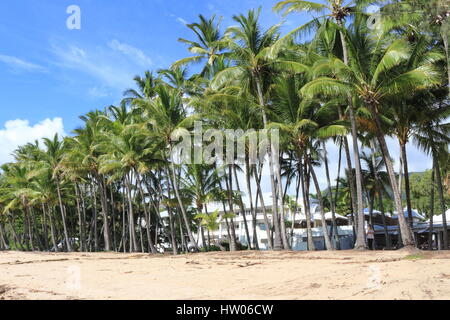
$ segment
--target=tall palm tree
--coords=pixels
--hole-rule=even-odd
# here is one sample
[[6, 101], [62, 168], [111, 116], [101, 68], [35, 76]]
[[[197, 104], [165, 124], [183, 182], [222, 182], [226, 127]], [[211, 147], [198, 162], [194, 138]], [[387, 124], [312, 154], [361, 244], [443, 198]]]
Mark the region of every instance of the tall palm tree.
[[193, 63], [199, 63], [203, 61], [206, 61], [205, 65], [200, 75], [206, 78], [211, 78], [214, 74], [214, 67], [216, 63], [220, 58], [226, 45], [220, 30], [220, 25], [222, 18], [219, 18], [217, 22], [214, 14], [209, 20], [202, 15], [199, 15], [199, 22], [185, 25], [196, 35], [197, 39], [193, 41], [182, 38], [179, 39], [179, 41], [188, 45], [188, 50], [195, 55], [193, 56], [181, 59], [174, 63], [173, 67], [177, 68], [177, 67]]
[[54, 135], [53, 139], [44, 138], [44, 144], [46, 148], [45, 157], [44, 161], [40, 163], [47, 167], [51, 172], [56, 185], [60, 211], [63, 225], [64, 235], [65, 241], [65, 245], [68, 251], [73, 251], [72, 244], [69, 234], [67, 222], [66, 209], [63, 200], [61, 189], [61, 163], [65, 150], [64, 140], [60, 141], [58, 135]]
[[[346, 38], [343, 33], [346, 18], [356, 13], [361, 14], [365, 5], [373, 1], [361, 0], [353, 0], [349, 1], [341, 0], [328, 0], [322, 3], [300, 0], [286, 0], [278, 3], [274, 8], [275, 11], [284, 11], [284, 15], [297, 11], [323, 14], [323, 18], [328, 17], [332, 18], [338, 26], [342, 47], [342, 58], [345, 64], [349, 65], [348, 47]], [[357, 137], [357, 127], [355, 113], [355, 107], [350, 96], [347, 97], [349, 114], [351, 125], [351, 131], [353, 146], [353, 156], [356, 173], [355, 182], [356, 180], [356, 197], [352, 195], [353, 208], [356, 209], [357, 215], [359, 221], [364, 221], [363, 206], [361, 166], [359, 156], [359, 149]], [[363, 223], [359, 223], [355, 249], [363, 249], [366, 247], [364, 233], [364, 227]], [[316, 26], [313, 20], [291, 31], [285, 38], [288, 38], [294, 35], [311, 30]], [[348, 152], [348, 171], [350, 180], [353, 181], [351, 163]], [[352, 194], [354, 193], [352, 186], [351, 188]]]
[[[435, 178], [437, 185], [438, 193], [443, 220], [444, 246], [445, 250], [449, 249], [448, 244], [448, 237], [447, 224], [443, 191], [441, 168], [441, 164], [442, 160], [447, 161], [448, 157], [448, 145], [450, 142], [450, 123], [442, 123], [444, 119], [448, 119], [448, 113], [449, 107], [447, 106], [438, 105], [433, 112], [441, 113], [441, 110], [446, 110], [447, 117], [442, 118], [434, 117], [431, 111], [425, 119], [425, 120], [421, 122], [420, 127], [413, 135], [413, 140], [416, 145], [433, 158], [433, 181]], [[434, 190], [434, 186], [432, 186], [432, 190]]]
[[134, 100], [134, 105], [140, 108], [150, 120], [149, 124], [154, 136], [158, 142], [158, 147], [165, 150], [164, 159], [170, 168], [170, 173], [169, 178], [178, 201], [190, 242], [197, 248], [196, 242], [193, 236], [185, 207], [180, 193], [179, 182], [173, 156], [174, 148], [173, 133], [178, 130], [188, 128], [193, 125], [193, 121], [197, 118], [194, 116], [188, 116], [185, 105], [183, 103], [183, 99], [178, 90], [171, 88], [163, 84], [156, 86], [157, 98], [151, 101], [147, 101], [140, 99]]
[[[203, 214], [208, 216], [207, 205], [213, 199], [217, 192], [218, 176], [213, 166], [204, 164], [190, 164], [185, 168], [184, 177], [181, 178], [183, 190], [192, 201], [197, 211], [197, 216]], [[208, 236], [208, 246], [210, 245]], [[206, 245], [204, 241], [202, 245]]]
[[[265, 31], [262, 30], [259, 24], [259, 11], [250, 10], [246, 16], [243, 15], [233, 16], [233, 20], [239, 25], [235, 27], [230, 27], [227, 31], [228, 40], [227, 44], [230, 51], [230, 57], [236, 64], [220, 72], [216, 75], [212, 83], [212, 88], [219, 88], [228, 83], [238, 81], [253, 94], [261, 109], [264, 128], [268, 125], [266, 94], [270, 79], [270, 65], [274, 63], [267, 59], [268, 51], [278, 38], [278, 32], [279, 26], [274, 26]], [[289, 249], [289, 244], [280, 224], [277, 201], [277, 194], [278, 190], [275, 179], [275, 169], [274, 159], [273, 146], [270, 141], [267, 149], [273, 202], [272, 209], [275, 223], [274, 226], [274, 249], [279, 250], [283, 248]]]
[[[435, 86], [439, 81], [439, 77], [430, 61], [416, 67], [404, 68], [399, 72], [396, 68], [410, 58], [410, 47], [404, 39], [398, 39], [385, 48], [379, 41], [373, 49], [371, 61], [363, 65], [356, 47], [349, 41], [351, 65], [349, 66], [339, 59], [333, 58], [317, 65], [314, 72], [317, 78], [305, 86], [301, 91], [307, 96], [314, 96], [320, 94], [329, 96], [344, 95], [357, 97], [356, 102], [364, 105], [370, 112], [376, 127], [376, 134], [386, 165], [394, 195], [397, 212], [402, 213], [403, 211], [400, 195], [389, 151], [382, 128], [380, 117], [381, 108], [387, 106], [394, 97], [406, 97], [418, 89]], [[411, 229], [406, 223], [403, 215], [399, 213], [399, 219], [404, 245], [413, 247], [414, 241]], [[335, 75], [336, 78], [330, 77], [330, 74]]]

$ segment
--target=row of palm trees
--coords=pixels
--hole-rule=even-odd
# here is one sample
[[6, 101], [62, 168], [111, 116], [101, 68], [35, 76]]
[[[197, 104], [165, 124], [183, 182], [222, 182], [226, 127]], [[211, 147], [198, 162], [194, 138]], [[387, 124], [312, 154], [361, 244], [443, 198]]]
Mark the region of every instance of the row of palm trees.
[[[249, 249], [259, 249], [256, 228], [257, 208], [262, 208], [270, 250], [290, 250], [292, 237], [286, 218], [287, 210], [297, 211], [303, 206], [307, 227], [308, 249], [314, 251], [309, 195], [315, 192], [319, 202], [327, 250], [339, 249], [339, 241], [332, 241], [331, 237], [337, 237], [336, 213], [339, 199], [345, 202], [354, 223], [357, 249], [366, 249], [364, 206], [369, 203], [369, 210], [380, 209], [384, 218], [383, 197], [393, 198], [393, 209], [403, 213], [402, 191], [404, 187], [408, 219], [399, 213], [401, 243], [405, 246], [414, 246], [407, 146], [412, 142], [433, 158], [433, 176], [441, 203], [435, 212], [444, 215], [444, 246], [448, 249], [443, 177], [447, 176], [449, 132], [448, 65], [448, 33], [441, 31], [449, 23], [445, 19], [436, 24], [436, 14], [420, 11], [414, 15], [402, 13], [402, 9], [411, 8], [411, 1], [391, 1], [381, 9], [385, 14], [379, 28], [371, 29], [365, 9], [371, 1], [330, 0], [324, 3], [297, 0], [289, 0], [276, 3], [274, 10], [285, 15], [303, 11], [324, 14], [281, 37], [279, 24], [263, 30], [259, 21], [259, 9], [232, 17], [236, 25], [222, 31], [221, 19], [200, 17], [198, 22], [186, 26], [193, 32], [193, 39], [180, 39], [192, 55], [176, 62], [168, 69], [135, 77], [137, 88], [126, 90], [122, 104], [91, 112], [81, 117], [84, 123], [71, 137], [47, 139], [20, 147], [14, 153], [15, 161], [2, 166], [0, 178], [0, 247], [27, 250], [60, 250], [144, 252], [156, 253], [164, 243], [169, 243], [174, 255], [198, 244], [197, 233], [208, 247], [216, 242], [210, 235], [219, 220], [226, 223], [230, 251], [241, 247], [236, 239], [235, 220], [237, 212], [245, 212], [243, 194], [250, 199], [250, 216], [243, 215], [246, 241]], [[225, 165], [220, 163], [180, 164], [172, 156], [176, 146], [173, 133], [193, 130], [195, 121], [202, 120], [204, 129], [280, 129], [279, 148], [270, 134], [264, 158], [255, 164], [250, 161], [250, 151], [247, 145], [244, 158]], [[338, 173], [333, 186], [326, 147], [330, 142], [339, 145]], [[385, 137], [397, 138], [401, 152], [401, 169], [397, 174]], [[264, 203], [262, 177], [264, 167], [269, 170], [272, 205], [269, 210]], [[321, 192], [318, 176], [322, 165], [327, 179], [327, 192]], [[333, 230], [329, 235], [324, 213], [331, 209]], [[224, 213], [208, 212], [210, 202], [221, 204]], [[198, 73], [188, 72], [187, 68], [194, 64]], [[287, 194], [292, 186], [296, 191], [295, 197]], [[160, 214], [167, 211], [168, 219]]]

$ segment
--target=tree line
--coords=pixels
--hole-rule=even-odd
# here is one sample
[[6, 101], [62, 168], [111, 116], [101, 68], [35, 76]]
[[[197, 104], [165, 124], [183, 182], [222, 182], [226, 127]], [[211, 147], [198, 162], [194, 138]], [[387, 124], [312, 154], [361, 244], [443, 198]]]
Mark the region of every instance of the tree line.
[[[285, 16], [301, 12], [314, 13], [317, 17], [284, 35], [280, 33], [280, 25], [262, 28], [258, 9], [233, 16], [235, 25], [223, 30], [220, 18], [199, 16], [199, 21], [186, 25], [192, 32], [192, 39], [179, 39], [191, 54], [165, 69], [135, 77], [136, 89], [126, 90], [121, 104], [90, 112], [82, 116], [83, 126], [75, 130], [72, 136], [48, 138], [19, 147], [14, 153], [14, 162], [2, 165], [0, 177], [0, 249], [39, 250], [148, 252], [156, 253], [163, 243], [169, 243], [173, 254], [187, 251], [189, 244], [198, 248], [194, 234], [198, 233], [207, 245], [206, 250], [216, 242], [209, 233], [216, 228], [218, 219], [225, 222], [230, 251], [238, 250], [235, 222], [237, 212], [245, 212], [244, 193], [250, 199], [250, 214], [242, 216], [249, 249], [258, 249], [256, 226], [257, 208], [262, 207], [270, 250], [291, 250], [291, 244], [286, 215], [289, 208], [296, 212], [302, 205], [306, 219], [308, 250], [315, 250], [312, 235], [310, 193], [317, 194], [327, 250], [339, 249], [339, 241], [333, 242], [330, 237], [337, 237], [336, 213], [351, 215], [356, 239], [355, 249], [366, 249], [363, 208], [380, 209], [384, 220], [386, 198], [391, 199], [391, 209], [398, 212], [402, 246], [415, 246], [412, 228], [412, 205], [421, 195], [411, 188], [407, 148], [412, 142], [432, 158], [430, 214], [443, 214], [444, 230], [444, 247], [449, 248], [445, 213], [449, 159], [448, 149], [450, 126], [447, 121], [449, 114], [450, 61], [448, 43], [448, 18], [450, 10], [444, 1], [382, 1], [378, 22], [366, 11], [373, 1], [359, 0], [347, 1], [339, 0], [317, 1], [287, 0], [276, 3], [273, 10]], [[265, 151], [268, 156], [254, 164], [249, 162], [250, 150], [246, 147], [244, 159], [228, 164], [178, 164], [170, 156], [175, 147], [172, 134], [178, 130], [193, 131], [194, 121], [202, 120], [206, 129], [278, 129], [280, 133], [279, 149], [274, 147], [271, 135]], [[400, 172], [394, 172], [394, 161], [386, 141], [387, 136], [397, 140], [401, 151]], [[261, 181], [264, 167], [270, 171], [271, 209], [265, 207]], [[327, 149], [329, 142], [339, 147], [337, 177], [332, 176]], [[318, 175], [323, 166], [327, 182], [327, 192], [321, 192]], [[326, 207], [332, 211], [332, 236], [326, 228], [325, 213]], [[224, 213], [208, 212], [207, 204], [213, 202], [221, 205]], [[407, 208], [408, 218], [402, 214], [404, 203]], [[294, 196], [287, 195], [290, 187], [296, 191]], [[167, 220], [160, 214], [164, 211], [168, 213]]]

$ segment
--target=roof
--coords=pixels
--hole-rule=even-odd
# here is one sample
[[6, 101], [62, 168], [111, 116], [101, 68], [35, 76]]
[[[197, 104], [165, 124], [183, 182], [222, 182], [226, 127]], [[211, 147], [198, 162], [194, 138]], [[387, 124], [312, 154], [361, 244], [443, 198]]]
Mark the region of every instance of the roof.
[[[411, 209], [413, 218], [419, 219], [421, 220], [425, 220], [425, 216], [424, 218], [417, 210], [413, 209]], [[394, 214], [392, 216], [393, 219], [398, 219], [398, 216], [396, 211], [394, 211]], [[404, 215], [407, 219], [408, 217], [408, 211], [405, 207], [404, 211]]]
[[[328, 220], [332, 220], [332, 212], [329, 212], [325, 213], [325, 219]], [[336, 213], [335, 214], [335, 218], [338, 219], [348, 220], [348, 218]], [[316, 213], [315, 215], [314, 213], [314, 220], [321, 220], [321, 215], [320, 213]]]

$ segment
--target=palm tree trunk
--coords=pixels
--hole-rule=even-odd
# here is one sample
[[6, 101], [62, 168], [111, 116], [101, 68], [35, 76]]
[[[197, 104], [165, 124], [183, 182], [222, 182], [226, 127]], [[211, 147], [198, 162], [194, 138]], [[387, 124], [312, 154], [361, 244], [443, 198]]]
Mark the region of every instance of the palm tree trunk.
[[433, 158], [433, 166], [431, 174], [432, 174], [431, 179], [431, 186], [430, 203], [429, 230], [428, 244], [428, 248], [429, 250], [433, 250], [433, 244], [432, 240], [433, 232], [433, 228], [434, 208], [435, 186], [435, 171], [434, 156]]
[[112, 226], [112, 239], [113, 249], [116, 253], [117, 251], [117, 247], [116, 228], [116, 214], [114, 198], [113, 193], [113, 189], [111, 185], [109, 189], [110, 193], [111, 208]]
[[[374, 189], [371, 196], [370, 192], [367, 192], [367, 197], [369, 202], [368, 207], [369, 205], [369, 225], [373, 228], [374, 228], [373, 219], [373, 213], [375, 201], [376, 191]], [[375, 240], [375, 233], [372, 244], [372, 248], [370, 248], [368, 249], [375, 250], [376, 245]], [[375, 232], [375, 230], [373, 231]]]
[[236, 180], [236, 186], [238, 193], [240, 209], [242, 214], [244, 225], [247, 240], [248, 246], [248, 250], [251, 250], [251, 246], [252, 242], [250, 236], [249, 230], [246, 217], [246, 209], [242, 199], [240, 187], [239, 182], [237, 175], [236, 165], [234, 163], [232, 166], [235, 182]]
[[53, 215], [52, 210], [50, 206], [48, 206], [47, 210], [50, 223], [50, 233], [53, 246], [54, 249], [55, 247], [55, 252], [58, 252], [59, 250], [57, 246], [56, 236], [55, 227], [53, 219]]
[[54, 179], [56, 180], [57, 192], [60, 210], [63, 224], [64, 234], [66, 245], [68, 251], [71, 252], [73, 251], [72, 246], [69, 240], [68, 230], [67, 227], [66, 218], [63, 206], [61, 194], [60, 189], [59, 179], [58, 178]]
[[357, 211], [357, 199], [355, 183], [355, 179], [353, 174], [353, 170], [350, 151], [347, 137], [343, 137], [344, 149], [346, 155], [347, 165], [346, 175], [350, 191], [351, 199], [351, 213], [354, 235], [356, 241], [356, 232], [355, 230], [358, 223], [358, 216], [356, 215]]
[[315, 247], [312, 234], [311, 219], [310, 207], [309, 202], [309, 174], [307, 174], [306, 155], [304, 164], [302, 163], [302, 159], [303, 158], [299, 157], [299, 163], [300, 169], [299, 167], [300, 178], [302, 186], [302, 190], [303, 202], [305, 210], [305, 215], [307, 230], [307, 241], [308, 251], [315, 251]]
[[[188, 234], [189, 240], [195, 248], [195, 249], [199, 250], [196, 242], [193, 236], [191, 229], [183, 203], [179, 193], [178, 185], [175, 171], [175, 167], [173, 161], [170, 161], [171, 168], [172, 174], [172, 185], [182, 214], [186, 229]], [[172, 151], [172, 145], [171, 147], [171, 153]]]
[[13, 235], [13, 239], [15, 246], [16, 249], [19, 249], [23, 251], [25, 250], [24, 246], [21, 240], [20, 240], [14, 227], [14, 224], [12, 219], [10, 215], [8, 215], [8, 220], [11, 231], [11, 232]]
[[107, 202], [107, 197], [105, 181], [103, 176], [97, 174], [96, 177], [98, 184], [100, 188], [100, 200], [102, 208], [103, 226], [103, 231], [105, 251], [111, 251], [111, 246], [110, 235], [108, 217], [108, 211], [109, 213]]
[[[211, 248], [211, 237], [209, 228], [208, 227], [206, 228], [207, 234], [207, 241], [208, 249], [210, 252]], [[209, 215], [209, 213], [207, 209], [207, 205], [204, 205], [205, 211], [205, 213], [208, 217]], [[215, 243], [215, 241], [213, 238], [213, 242]], [[211, 231], [213, 231], [212, 229]]]
[[278, 189], [278, 194], [280, 199], [280, 203], [281, 211], [279, 216], [280, 224], [281, 236], [284, 249], [285, 250], [291, 250], [291, 247], [289, 241], [287, 237], [286, 225], [285, 216], [284, 195], [282, 187], [282, 183], [281, 174], [280, 172], [281, 168], [279, 164], [275, 170]]
[[126, 222], [126, 209], [125, 205], [126, 195], [126, 189], [125, 184], [126, 186], [125, 178], [122, 180], [124, 180], [122, 184], [124, 187], [122, 193], [122, 200], [123, 198], [122, 207], [122, 235], [121, 244], [119, 247], [119, 252], [122, 244], [123, 246], [123, 251], [125, 254], [127, 246], [126, 239], [127, 241], [126, 230], [127, 229]]
[[334, 250], [334, 248], [328, 233], [327, 223], [326, 222], [324, 210], [324, 204], [319, 184], [313, 167], [309, 158], [309, 156], [306, 157], [307, 161], [307, 165], [309, 166], [312, 178], [316, 189], [317, 195], [319, 201], [319, 205], [320, 209], [323, 234], [325, 241], [326, 249], [329, 250]]
[[149, 250], [151, 253], [156, 254], [157, 252], [154, 246], [151, 236], [151, 219], [150, 215], [151, 213], [147, 208], [145, 200], [145, 196], [142, 185], [140, 177], [138, 172], [135, 172], [138, 187], [142, 198], [143, 204], [144, 214], [146, 221], [146, 231], [147, 239]]
[[259, 250], [259, 247], [257, 235], [257, 218], [256, 209], [253, 205], [253, 201], [251, 185], [250, 179], [251, 179], [250, 165], [249, 162], [248, 155], [246, 155], [245, 162], [245, 168], [246, 184], [250, 205], [250, 209], [252, 217], [252, 223], [253, 241], [253, 245], [255, 249], [255, 250]]
[[97, 206], [97, 194], [95, 186], [93, 182], [90, 183], [91, 199], [93, 211], [93, 225], [94, 245], [94, 251], [99, 251], [98, 227], [97, 220], [98, 213]]
[[[230, 211], [233, 216], [235, 216], [235, 214], [233, 204], [233, 200], [232, 187], [230, 184], [230, 180], [228, 180], [232, 177], [229, 175], [225, 177], [225, 178], [227, 193], [227, 198]], [[230, 227], [231, 235], [232, 239], [230, 239], [230, 250], [232, 251], [236, 251], [237, 249], [236, 236], [234, 220], [233, 218], [230, 219], [231, 225], [231, 229]]]
[[372, 117], [375, 121], [376, 125], [376, 133], [377, 137], [382, 153], [384, 162], [385, 162], [394, 196], [395, 205], [398, 213], [398, 217], [402, 239], [403, 245], [408, 247], [409, 246], [415, 246], [414, 236], [410, 227], [407, 223], [404, 216], [403, 211], [400, 192], [397, 183], [393, 166], [390, 155], [383, 132], [377, 110], [375, 105], [370, 104], [369, 107]]
[[182, 251], [183, 252], [185, 253], [189, 251], [188, 250], [187, 246], [185, 242], [185, 238], [183, 229], [183, 225], [181, 219], [181, 217], [178, 213], [178, 221], [180, 232], [181, 243]]
[[[273, 250], [273, 244], [270, 223], [267, 214], [264, 200], [263, 195], [261, 189], [262, 166], [263, 165], [260, 165], [260, 171], [255, 173], [255, 179], [257, 190], [256, 200], [255, 207], [257, 210], [258, 206], [258, 200], [260, 199], [263, 214], [266, 231], [269, 250]], [[256, 166], [255, 169], [256, 171]]]
[[[440, 168], [439, 159], [437, 159], [433, 162], [435, 162], [435, 167], [436, 179], [438, 190], [439, 200], [441, 208], [442, 213], [443, 227], [443, 235], [444, 237], [443, 242], [444, 246], [444, 250], [448, 250], [449, 249], [448, 244], [448, 235], [447, 224], [445, 206], [445, 202], [444, 197], [442, 180]], [[437, 157], [436, 153], [433, 153], [435, 157]]]
[[[283, 250], [281, 231], [278, 214], [277, 201], [276, 202], [277, 196], [276, 187], [275, 183], [273, 157], [273, 151], [271, 139], [269, 139], [269, 144], [267, 150], [269, 161], [269, 167], [271, 184], [272, 198], [272, 210], [274, 225], [274, 242], [273, 246], [274, 250]], [[259, 103], [262, 109], [263, 119], [264, 128], [267, 128], [267, 118], [265, 110], [265, 104], [260, 81], [259, 76], [255, 74], [255, 79], [257, 88]]]
[[84, 251], [87, 251], [88, 247], [87, 249], [86, 229], [86, 205], [85, 196], [84, 196], [86, 193], [86, 185], [83, 185], [83, 188], [80, 187], [80, 197], [81, 201], [82, 217], [82, 230], [83, 230], [82, 234], [82, 238], [81, 240], [84, 244]]
[[410, 183], [409, 178], [409, 173], [406, 148], [406, 143], [402, 142], [400, 142], [400, 148], [402, 156], [403, 162], [403, 171], [405, 182], [405, 189], [407, 208], [409, 223], [412, 229], [413, 225], [413, 221], [411, 203]]
[[0, 250], [6, 250], [10, 249], [8, 247], [7, 241], [5, 239], [5, 235], [4, 228], [2, 223], [0, 223]]
[[[349, 114], [351, 125], [351, 131], [353, 146], [354, 160], [355, 164], [356, 182], [356, 200], [356, 208], [358, 218], [357, 227], [357, 237], [355, 245], [355, 249], [366, 249], [365, 233], [364, 224], [363, 202], [362, 189], [362, 178], [361, 167], [358, 143], [357, 134], [357, 127], [356, 123], [355, 110], [353, 104], [352, 98], [350, 95], [348, 98], [349, 110]], [[349, 65], [348, 53], [348, 49], [345, 37], [342, 31], [339, 31], [342, 44], [344, 64]], [[336, 19], [338, 26], [342, 28], [343, 26], [343, 21], [340, 19]], [[355, 204], [354, 207], [355, 210]]]
[[[171, 206], [167, 203], [166, 208], [168, 212], [169, 218], [169, 223], [171, 238], [173, 256], [178, 254], [178, 249], [176, 239], [175, 227], [175, 223], [173, 214]], [[165, 166], [164, 169], [167, 182], [167, 197], [170, 201], [171, 197], [170, 176], [167, 166]], [[159, 189], [160, 187], [160, 191], [162, 194], [162, 189], [160, 184]]]
[[379, 189], [379, 195], [378, 193], [379, 199], [379, 203], [382, 219], [383, 226], [384, 230], [384, 233], [386, 241], [386, 245], [387, 249], [391, 249], [391, 241], [390, 236], [388, 232], [386, 220], [386, 217], [383, 202], [382, 191], [383, 190]]
[[79, 223], [79, 227], [80, 245], [80, 252], [83, 252], [85, 247], [84, 242], [83, 236], [84, 232], [84, 229], [82, 215], [80, 207], [79, 193], [77, 184], [75, 182], [74, 186], [76, 197], [76, 204], [78, 216]]
[[[234, 223], [233, 219], [230, 219], [232, 223], [229, 223], [228, 218], [225, 218], [229, 240], [229, 245], [230, 251], [236, 251], [236, 237], [235, 232]], [[228, 181], [229, 180], [225, 179], [227, 191], [227, 199], [231, 213], [234, 215], [234, 213], [231, 201], [230, 196], [228, 185]], [[222, 188], [222, 184], [220, 180], [219, 179], [218, 186], [219, 184], [219, 189], [222, 195], [224, 193], [224, 189]], [[224, 211], [226, 214], [225, 204], [223, 200], [223, 205]]]
[[357, 135], [356, 119], [354, 113], [354, 108], [351, 102], [349, 108], [352, 136], [355, 165], [356, 183], [356, 188], [357, 202], [356, 204], [358, 220], [357, 227], [357, 237], [355, 245], [355, 249], [359, 250], [363, 250], [367, 248], [365, 238], [365, 221], [363, 209], [362, 182], [362, 177], [360, 159], [358, 142]]
[[387, 229], [386, 218], [384, 210], [383, 202], [382, 197], [382, 188], [380, 180], [378, 175], [375, 156], [375, 145], [374, 140], [371, 139], [370, 142], [371, 153], [371, 157], [372, 165], [374, 169], [375, 187], [377, 193], [378, 191], [379, 205], [381, 213], [385, 239], [387, 249], [390, 249], [390, 239], [389, 234]]
[[47, 252], [50, 248], [49, 247], [48, 239], [49, 239], [48, 231], [47, 216], [44, 203], [41, 203], [41, 205], [43, 216], [43, 229], [44, 243], [45, 249]]
[[332, 191], [330, 177], [328, 162], [328, 156], [325, 142], [323, 142], [324, 154], [324, 160], [326, 175], [328, 187], [329, 194], [330, 208], [331, 206], [332, 220], [333, 232], [335, 240], [336, 245], [336, 249], [340, 250], [340, 242], [339, 237], [336, 220], [336, 213], [335, 204], [333, 200], [333, 196]]
[[[198, 224], [198, 229], [199, 231], [197, 236], [201, 238], [202, 246], [205, 250], [206, 251], [208, 251], [208, 249], [206, 241], [204, 229], [201, 223], [201, 221], [199, 221]], [[200, 211], [196, 211], [200, 214], [202, 212]], [[199, 241], [197, 238], [197, 243], [199, 243]]]
[[292, 213], [291, 224], [291, 230], [290, 237], [291, 243], [290, 242], [291, 249], [294, 245], [294, 240], [295, 220], [295, 216], [298, 210], [298, 204], [300, 189], [300, 176], [298, 175], [296, 175], [296, 188], [295, 205], [294, 209]]
[[128, 217], [130, 239], [130, 252], [136, 252], [138, 251], [138, 247], [137, 243], [135, 225], [133, 207], [131, 189], [131, 183], [129, 173], [125, 174], [126, 180], [127, 197], [128, 203]]

